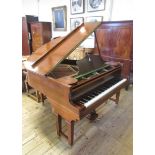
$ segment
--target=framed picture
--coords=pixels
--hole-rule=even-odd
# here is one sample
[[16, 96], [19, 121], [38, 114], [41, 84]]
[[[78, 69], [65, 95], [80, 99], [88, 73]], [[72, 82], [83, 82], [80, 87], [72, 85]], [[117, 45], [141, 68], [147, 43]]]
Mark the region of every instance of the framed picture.
[[67, 29], [67, 21], [66, 23], [67, 19], [67, 11], [66, 6], [59, 6], [61, 7], [56, 7], [52, 8], [53, 23], [53, 27], [54, 31], [66, 31]]
[[89, 12], [103, 10], [105, 9], [105, 0], [87, 0], [87, 11]]
[[77, 14], [85, 12], [84, 11], [84, 0], [70, 0], [70, 2], [71, 14]]
[[84, 18], [83, 17], [79, 17], [77, 18], [72, 18], [71, 17], [70, 22], [71, 32], [73, 30], [84, 22]]

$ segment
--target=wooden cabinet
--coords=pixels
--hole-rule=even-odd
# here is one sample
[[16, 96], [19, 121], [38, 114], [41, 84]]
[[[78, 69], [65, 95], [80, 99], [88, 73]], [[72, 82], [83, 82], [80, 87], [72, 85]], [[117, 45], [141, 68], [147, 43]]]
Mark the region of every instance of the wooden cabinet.
[[96, 33], [95, 49], [95, 53], [100, 53], [100, 54], [103, 59], [103, 60], [110, 61], [114, 61], [121, 62], [122, 64], [122, 76], [130, 80], [131, 79], [130, 77], [132, 70], [132, 65], [133, 41], [133, 21], [111, 21], [107, 22], [103, 22], [100, 27], [96, 30], [95, 35]]
[[32, 48], [33, 52], [37, 49], [42, 45], [50, 41], [52, 36], [51, 26], [51, 22], [34, 22], [36, 23], [31, 23], [31, 27], [32, 43]]
[[35, 22], [38, 21], [38, 17], [37, 16], [27, 15], [24, 17], [22, 17], [22, 55], [24, 56], [26, 55], [30, 55], [32, 52], [32, 48], [31, 37], [31, 33], [30, 24], [31, 22]]

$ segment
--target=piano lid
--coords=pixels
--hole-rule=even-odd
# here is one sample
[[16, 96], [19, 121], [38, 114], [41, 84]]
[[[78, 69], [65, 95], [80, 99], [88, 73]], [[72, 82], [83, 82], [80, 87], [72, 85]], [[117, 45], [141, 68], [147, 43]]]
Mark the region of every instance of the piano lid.
[[27, 69], [37, 73], [44, 75], [46, 75], [49, 73], [59, 64], [72, 52], [74, 51], [74, 49], [78, 47], [82, 42], [83, 41], [102, 23], [100, 22], [96, 22], [92, 23], [84, 23], [82, 24], [71, 32], [66, 36], [63, 38], [58, 38], [53, 41], [53, 45], [52, 46], [52, 41], [44, 45], [31, 55], [25, 63], [26, 70]]

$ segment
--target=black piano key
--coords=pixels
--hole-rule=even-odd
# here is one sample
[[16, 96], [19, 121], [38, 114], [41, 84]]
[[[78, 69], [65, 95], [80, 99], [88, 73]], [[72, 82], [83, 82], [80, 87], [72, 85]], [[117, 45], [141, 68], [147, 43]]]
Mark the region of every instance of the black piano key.
[[104, 91], [108, 88], [106, 87], [100, 87], [101, 90]]
[[83, 104], [84, 104], [86, 103], [80, 100], [79, 102]]
[[108, 88], [106, 87], [100, 86], [102, 87], [98, 88], [102, 91], [104, 91]]
[[92, 93], [89, 95], [92, 96], [93, 99], [96, 95], [95, 95]]
[[95, 92], [93, 92], [96, 96], [100, 94], [101, 93], [96, 92], [96, 89]]
[[81, 97], [81, 99], [79, 99], [79, 101], [81, 104], [85, 104], [87, 102], [91, 100], [95, 97], [97, 96], [108, 89], [115, 84], [121, 80], [119, 79], [113, 79], [109, 81], [108, 81], [105, 83], [99, 86], [93, 90], [92, 90]]
[[89, 95], [86, 97], [89, 98], [90, 101], [93, 97], [92, 97]]
[[97, 87], [92, 90], [91, 90], [88, 92], [82, 95], [78, 100], [79, 103], [84, 104], [91, 100], [108, 89], [120, 81], [122, 79], [116, 78], [114, 78]]
[[80, 99], [81, 102], [86, 103], [87, 101], [82, 98], [83, 99]]
[[91, 100], [89, 97], [85, 96], [83, 98], [88, 101]]
[[100, 88], [99, 87], [99, 91], [104, 92], [104, 90]]
[[95, 90], [99, 93], [101, 93], [103, 92], [99, 90], [99, 89]]
[[90, 101], [87, 99], [85, 98], [87, 97], [81, 99], [84, 100], [86, 102]]

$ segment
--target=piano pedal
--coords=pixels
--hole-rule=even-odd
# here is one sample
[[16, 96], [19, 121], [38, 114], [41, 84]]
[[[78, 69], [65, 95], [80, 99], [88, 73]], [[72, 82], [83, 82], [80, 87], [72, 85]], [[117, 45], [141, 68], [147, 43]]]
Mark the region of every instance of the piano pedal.
[[95, 120], [97, 120], [95, 119], [99, 116], [98, 115], [94, 109], [91, 113], [86, 116], [86, 118], [90, 120], [91, 122]]

